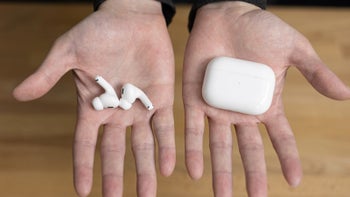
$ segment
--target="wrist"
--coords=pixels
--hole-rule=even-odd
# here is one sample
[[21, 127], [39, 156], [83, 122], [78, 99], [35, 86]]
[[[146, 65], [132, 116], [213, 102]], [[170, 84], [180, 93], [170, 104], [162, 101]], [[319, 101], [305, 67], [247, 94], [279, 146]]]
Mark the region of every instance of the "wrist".
[[106, 0], [99, 6], [99, 10], [108, 10], [117, 14], [124, 13], [147, 14], [152, 15], [162, 15], [162, 10], [161, 3], [157, 1], [153, 0]]
[[264, 0], [245, 0], [239, 1], [231, 0], [233, 1], [227, 0], [209, 0], [205, 1], [199, 1], [199, 3], [193, 5], [189, 17], [189, 22], [188, 27], [191, 32], [192, 28], [195, 20], [199, 14], [200, 13], [206, 15], [221, 15], [223, 16], [228, 14], [231, 16], [229, 17], [235, 16], [239, 16], [250, 11], [256, 10], [260, 10], [265, 8], [266, 4]]
[[253, 11], [257, 10], [261, 10], [262, 9], [252, 4], [240, 1], [224, 1], [226, 2], [221, 2], [213, 3], [205, 5], [199, 9], [198, 9], [196, 18], [198, 18], [205, 17], [206, 19], [210, 18], [214, 18], [219, 19], [217, 18], [222, 18], [222, 20], [226, 20], [229, 18], [230, 20], [234, 20], [244, 14]]
[[233, 13], [237, 15], [240, 15], [250, 11], [261, 9], [261, 8], [253, 4], [241, 1], [224, 1], [220, 2], [212, 3], [202, 6], [201, 8], [199, 8], [197, 12], [210, 12], [229, 13]]

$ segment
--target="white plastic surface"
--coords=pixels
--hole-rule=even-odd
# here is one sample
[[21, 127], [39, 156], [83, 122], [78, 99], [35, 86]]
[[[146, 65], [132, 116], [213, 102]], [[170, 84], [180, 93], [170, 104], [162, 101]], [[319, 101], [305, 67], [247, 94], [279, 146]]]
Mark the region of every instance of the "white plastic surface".
[[94, 109], [99, 111], [108, 108], [114, 108], [118, 107], [119, 104], [119, 100], [117, 95], [114, 89], [104, 78], [100, 76], [96, 76], [95, 81], [106, 91], [98, 97], [95, 97], [92, 102]]
[[275, 85], [275, 76], [273, 70], [269, 67], [263, 64], [244, 60], [227, 57], [217, 57], [211, 60], [207, 66], [202, 88], [202, 95], [206, 103], [211, 106], [222, 109], [253, 115], [257, 115], [262, 114], [268, 110], [272, 102]]

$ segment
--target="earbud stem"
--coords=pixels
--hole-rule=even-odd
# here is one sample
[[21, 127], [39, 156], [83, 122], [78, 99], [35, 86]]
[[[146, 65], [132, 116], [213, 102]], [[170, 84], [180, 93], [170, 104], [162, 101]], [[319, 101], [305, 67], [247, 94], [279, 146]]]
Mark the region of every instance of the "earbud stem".
[[96, 76], [95, 81], [104, 89], [107, 94], [109, 94], [117, 96], [115, 91], [113, 87], [102, 77], [100, 76]]

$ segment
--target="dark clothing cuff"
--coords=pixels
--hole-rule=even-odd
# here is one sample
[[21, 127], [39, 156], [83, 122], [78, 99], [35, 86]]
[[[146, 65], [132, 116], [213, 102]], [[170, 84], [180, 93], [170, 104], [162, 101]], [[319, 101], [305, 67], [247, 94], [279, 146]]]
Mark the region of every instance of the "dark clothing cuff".
[[[236, 0], [195, 0], [195, 1], [190, 12], [189, 17], [188, 28], [190, 32], [193, 26], [196, 15], [197, 10], [203, 6], [211, 3], [227, 1], [238, 1]], [[261, 8], [262, 9], [266, 9], [266, 0], [237, 0], [239, 1], [246, 2], [254, 5]]]
[[[171, 23], [172, 19], [174, 16], [176, 12], [175, 6], [174, 5], [172, 1], [173, 0], [156, 0], [160, 2], [161, 2], [162, 6], [162, 12], [164, 16], [167, 25], [169, 25]], [[99, 7], [105, 0], [94, 0], [93, 5], [94, 11], [97, 11]]]
[[100, 6], [105, 0], [94, 0], [93, 3], [93, 7], [94, 11], [97, 11]]

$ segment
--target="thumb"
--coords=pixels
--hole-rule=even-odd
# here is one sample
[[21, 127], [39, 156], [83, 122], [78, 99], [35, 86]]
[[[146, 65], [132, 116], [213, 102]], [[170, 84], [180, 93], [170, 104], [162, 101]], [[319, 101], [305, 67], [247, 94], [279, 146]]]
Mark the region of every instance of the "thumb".
[[48, 92], [57, 82], [64, 74], [70, 70], [70, 59], [69, 55], [63, 47], [58, 43], [56, 43], [49, 53], [47, 57], [39, 68], [14, 89], [13, 95], [17, 100], [22, 101], [27, 101], [36, 99], [42, 96]]
[[306, 41], [303, 46], [296, 50], [292, 56], [292, 62], [305, 77], [314, 88], [320, 93], [328, 97], [333, 99], [340, 100], [350, 99], [350, 91], [349, 87], [342, 82], [323, 62], [319, 57], [308, 41]]

